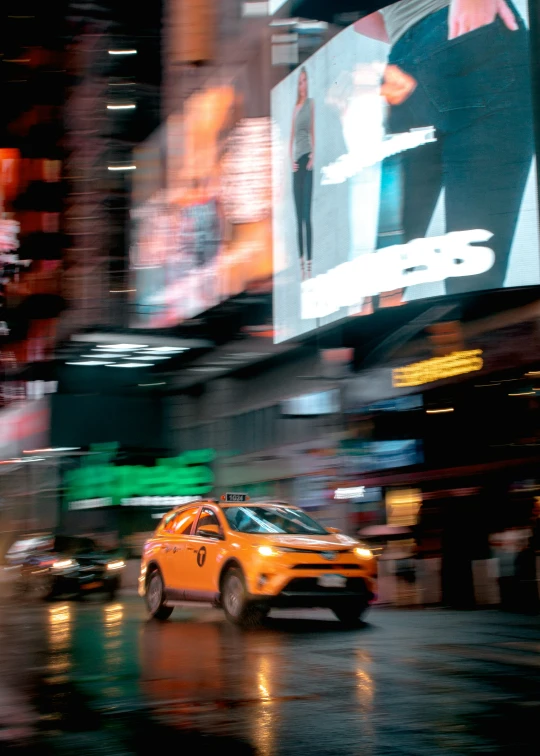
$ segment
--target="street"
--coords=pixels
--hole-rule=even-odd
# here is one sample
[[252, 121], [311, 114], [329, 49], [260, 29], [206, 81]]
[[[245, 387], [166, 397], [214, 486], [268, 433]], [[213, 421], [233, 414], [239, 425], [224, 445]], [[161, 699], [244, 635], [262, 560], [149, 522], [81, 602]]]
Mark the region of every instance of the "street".
[[112, 604], [100, 601], [5, 604], [1, 615], [1, 647], [0, 735], [4, 744], [24, 753], [128, 756], [191, 749], [198, 753], [270, 756], [301, 754], [382, 756], [388, 754], [418, 756], [473, 753], [492, 754], [537, 753], [537, 720], [540, 708], [539, 618], [490, 611], [404, 610], [373, 609], [364, 628], [344, 631], [327, 611], [276, 612], [260, 630], [243, 631], [226, 623], [219, 609], [179, 607], [165, 624], [147, 621], [143, 603], [133, 595]]

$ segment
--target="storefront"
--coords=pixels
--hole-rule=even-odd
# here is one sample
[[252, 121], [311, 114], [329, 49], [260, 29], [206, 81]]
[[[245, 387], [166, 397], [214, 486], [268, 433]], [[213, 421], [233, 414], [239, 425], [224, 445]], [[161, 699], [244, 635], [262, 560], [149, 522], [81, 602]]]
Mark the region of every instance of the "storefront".
[[115, 444], [92, 449], [81, 465], [64, 473], [64, 502], [60, 528], [67, 533], [92, 535], [100, 540], [112, 540], [115, 545], [121, 545], [131, 556], [140, 557], [142, 545], [166, 512], [176, 506], [205, 498], [212, 492], [214, 481], [212, 466], [214, 453], [212, 449], [194, 450], [177, 456], [153, 460], [155, 464], [118, 464], [119, 450]]
[[[536, 322], [526, 321], [483, 332], [478, 322], [465, 325], [465, 345], [451, 354], [433, 355], [433, 343], [427, 339], [408, 346], [404, 355], [387, 365], [356, 376], [345, 393], [347, 434], [345, 475], [339, 485], [344, 497], [351, 491], [351, 515], [358, 533], [369, 519], [383, 527], [407, 527], [402, 540], [412, 539], [414, 559], [441, 559], [442, 600], [454, 606], [470, 606], [478, 602], [473, 565], [494, 559], [496, 534], [517, 530], [531, 534], [537, 529], [536, 497], [540, 494], [539, 463], [540, 414], [539, 365], [535, 359], [539, 345]], [[374, 496], [378, 501], [377, 512], [369, 514]], [[508, 311], [497, 316], [508, 320]], [[539, 548], [529, 540], [527, 548]]]

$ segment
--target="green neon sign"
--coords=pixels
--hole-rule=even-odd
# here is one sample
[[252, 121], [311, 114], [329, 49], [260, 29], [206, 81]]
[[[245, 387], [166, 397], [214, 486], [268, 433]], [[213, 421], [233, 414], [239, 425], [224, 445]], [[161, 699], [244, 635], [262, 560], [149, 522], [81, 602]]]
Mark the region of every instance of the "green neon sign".
[[190, 451], [173, 458], [158, 459], [153, 467], [135, 465], [116, 465], [111, 462], [115, 455], [117, 447], [111, 445], [107, 448], [94, 449], [100, 453], [88, 458], [80, 468], [66, 473], [65, 479], [66, 501], [70, 502], [88, 499], [107, 498], [111, 499], [113, 505], [119, 505], [122, 499], [139, 496], [203, 496], [212, 490], [214, 479], [214, 475], [208, 464], [214, 460], [215, 454], [212, 449]]

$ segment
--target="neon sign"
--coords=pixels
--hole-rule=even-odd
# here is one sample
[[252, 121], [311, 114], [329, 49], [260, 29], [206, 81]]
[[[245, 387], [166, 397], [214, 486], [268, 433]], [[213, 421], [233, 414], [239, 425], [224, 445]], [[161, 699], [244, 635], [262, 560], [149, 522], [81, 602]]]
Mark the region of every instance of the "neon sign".
[[395, 388], [418, 386], [451, 377], [481, 370], [483, 366], [482, 350], [474, 350], [458, 351], [446, 356], [433, 358], [392, 370], [392, 383]]
[[78, 469], [68, 472], [65, 477], [66, 497], [67, 502], [81, 502], [99, 499], [110, 499], [112, 505], [121, 505], [135, 497], [173, 497], [182, 496], [197, 497], [209, 493], [213, 487], [214, 475], [208, 464], [212, 462], [215, 456], [213, 449], [190, 451], [173, 458], [158, 459], [154, 467], [112, 464], [108, 454], [100, 455], [96, 462], [92, 459]]

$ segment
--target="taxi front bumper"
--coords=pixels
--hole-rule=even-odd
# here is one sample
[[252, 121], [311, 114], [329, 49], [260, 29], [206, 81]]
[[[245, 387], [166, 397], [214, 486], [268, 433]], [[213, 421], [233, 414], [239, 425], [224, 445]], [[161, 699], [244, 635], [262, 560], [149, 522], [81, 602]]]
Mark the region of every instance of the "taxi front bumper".
[[343, 585], [338, 587], [326, 587], [320, 583], [321, 570], [307, 571], [300, 573], [290, 570], [285, 574], [266, 577], [262, 572], [250, 585], [249, 597], [251, 601], [274, 607], [331, 607], [339, 603], [350, 601], [360, 601], [367, 604], [375, 598], [375, 578], [359, 570], [354, 572], [346, 570], [331, 572], [343, 578]]
[[330, 608], [339, 603], [358, 602], [368, 604], [374, 599], [374, 593], [367, 588], [364, 578], [355, 578], [355, 584], [351, 585], [352, 581], [347, 581], [346, 588], [324, 588], [308, 583], [308, 579], [299, 579], [297, 585], [290, 584], [280, 594], [273, 596], [252, 595], [250, 600], [273, 607], [288, 608]]

